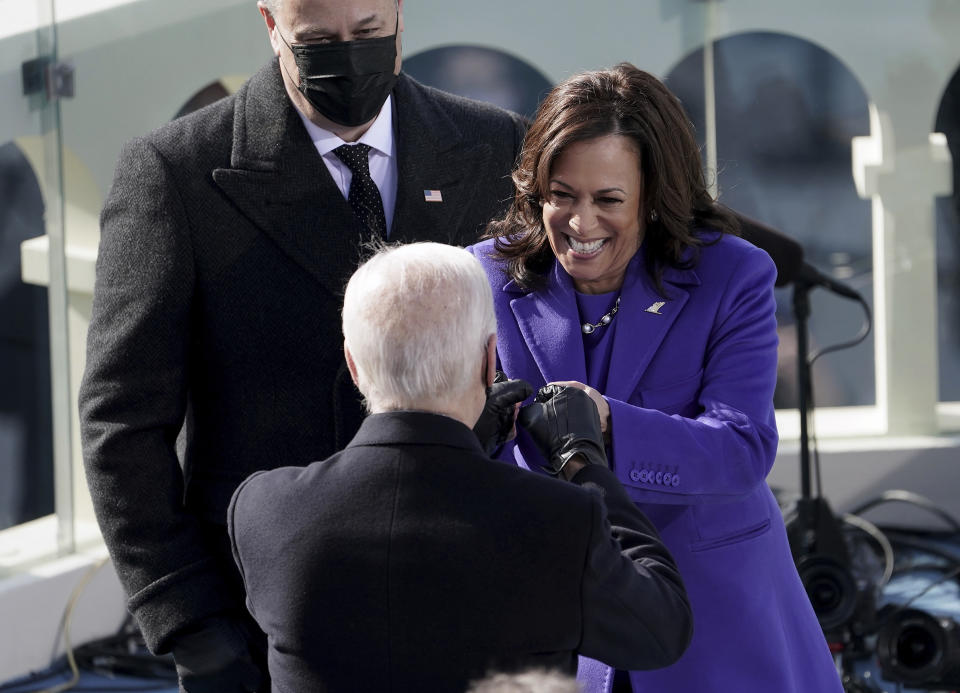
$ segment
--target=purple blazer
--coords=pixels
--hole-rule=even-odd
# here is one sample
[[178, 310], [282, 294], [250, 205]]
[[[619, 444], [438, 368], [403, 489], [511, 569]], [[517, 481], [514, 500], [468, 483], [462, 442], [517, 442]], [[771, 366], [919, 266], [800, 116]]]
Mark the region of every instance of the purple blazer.
[[[694, 638], [677, 664], [653, 672], [630, 672], [635, 692], [839, 693], [842, 689], [824, 638], [794, 566], [780, 510], [765, 480], [775, 458], [778, 441], [773, 406], [778, 344], [773, 290], [776, 268], [767, 253], [736, 237], [723, 235], [715, 244], [703, 246], [697, 266], [688, 270], [666, 269], [663, 280], [667, 300], [659, 295], [644, 269], [642, 248], [632, 260], [622, 289], [605, 396], [610, 405], [612, 437], [610, 464], [630, 496], [655, 524], [680, 567], [694, 614]], [[588, 381], [573, 280], [556, 261], [544, 289], [528, 293], [506, 275], [506, 263], [492, 258], [492, 240], [469, 247], [484, 267], [492, 287], [498, 327], [498, 355], [507, 376], [527, 380], [535, 389], [552, 380]], [[522, 430], [501, 456], [536, 470], [542, 458]]]

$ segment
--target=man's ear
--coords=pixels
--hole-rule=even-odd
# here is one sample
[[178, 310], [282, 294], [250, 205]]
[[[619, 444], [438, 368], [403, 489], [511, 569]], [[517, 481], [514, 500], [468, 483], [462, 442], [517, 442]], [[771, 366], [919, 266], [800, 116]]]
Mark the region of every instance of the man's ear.
[[279, 31], [276, 27], [275, 19], [270, 11], [263, 2], [258, 2], [257, 7], [265, 22], [268, 32], [268, 36], [275, 55], [279, 56], [281, 47], [280, 41], [276, 35]]
[[496, 373], [496, 335], [492, 334], [488, 339], [485, 351], [485, 362], [482, 374], [485, 385], [485, 387], [489, 387], [493, 384]]
[[354, 384], [359, 390], [358, 375], [358, 371], [351, 353], [345, 341], [344, 344], [344, 353], [347, 366]]

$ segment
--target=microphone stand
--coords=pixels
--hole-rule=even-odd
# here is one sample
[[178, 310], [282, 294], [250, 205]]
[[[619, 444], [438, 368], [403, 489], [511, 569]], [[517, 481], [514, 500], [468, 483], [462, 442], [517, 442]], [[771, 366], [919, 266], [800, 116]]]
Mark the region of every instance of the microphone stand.
[[808, 501], [812, 498], [808, 424], [809, 404], [808, 400], [811, 389], [811, 368], [809, 363], [808, 326], [810, 311], [809, 292], [814, 287], [808, 282], [799, 278], [794, 281], [793, 307], [796, 324], [798, 403], [800, 419], [800, 450], [801, 498]]
[[809, 292], [819, 284], [801, 275], [794, 280], [793, 303], [797, 334], [797, 364], [798, 406], [800, 418], [800, 451], [801, 497], [797, 502], [796, 522], [788, 530], [792, 552], [802, 580], [821, 625], [834, 650], [843, 650], [849, 640], [848, 624], [856, 609], [856, 585], [850, 572], [850, 562], [846, 545], [838, 522], [825, 498], [812, 493], [808, 420], [811, 410], [811, 367], [809, 361], [808, 324], [810, 313]]

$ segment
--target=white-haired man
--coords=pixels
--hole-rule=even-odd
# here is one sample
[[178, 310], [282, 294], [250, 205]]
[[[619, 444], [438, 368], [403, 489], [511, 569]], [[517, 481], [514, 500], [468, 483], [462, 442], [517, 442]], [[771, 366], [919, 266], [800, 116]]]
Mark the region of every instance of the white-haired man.
[[235, 492], [227, 515], [234, 555], [246, 585], [248, 609], [269, 638], [269, 671], [275, 691], [460, 691], [487, 672], [543, 667], [574, 673], [579, 652], [627, 669], [664, 667], [680, 657], [692, 633], [689, 607], [677, 568], [652, 527], [606, 467], [596, 407], [582, 391], [553, 387], [521, 411], [521, 420], [565, 482], [490, 460], [472, 429], [484, 408], [495, 367], [496, 329], [490, 289], [479, 263], [464, 250], [436, 244], [421, 243], [382, 250], [357, 270], [347, 286], [342, 314], [347, 365], [371, 412], [347, 448], [322, 462], [255, 473]]

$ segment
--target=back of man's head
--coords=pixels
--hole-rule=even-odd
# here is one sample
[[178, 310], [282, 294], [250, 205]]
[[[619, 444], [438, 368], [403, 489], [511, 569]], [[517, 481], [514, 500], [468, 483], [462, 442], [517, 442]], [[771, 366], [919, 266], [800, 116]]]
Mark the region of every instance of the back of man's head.
[[437, 243], [416, 243], [383, 248], [355, 272], [346, 288], [343, 311], [343, 328], [346, 349], [352, 358], [356, 382], [371, 412], [405, 409], [416, 409], [446, 413], [460, 401], [479, 392], [482, 401], [485, 356], [489, 339], [497, 332], [490, 287], [478, 261], [465, 250]]

